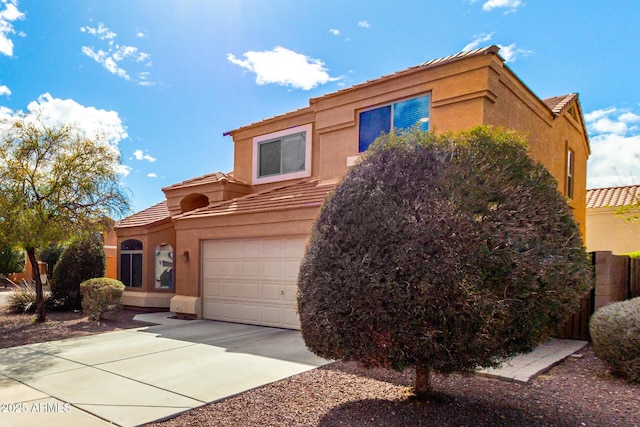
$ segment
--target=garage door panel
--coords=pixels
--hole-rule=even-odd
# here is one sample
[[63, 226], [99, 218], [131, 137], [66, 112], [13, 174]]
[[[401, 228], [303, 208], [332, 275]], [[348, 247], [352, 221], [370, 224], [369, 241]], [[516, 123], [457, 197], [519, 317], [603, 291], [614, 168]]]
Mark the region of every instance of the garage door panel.
[[261, 270], [263, 278], [280, 278], [282, 275], [282, 261], [278, 260], [267, 260], [262, 262], [262, 266]]
[[206, 241], [202, 244], [203, 286], [203, 317], [210, 319], [300, 329], [299, 320], [296, 309], [297, 279], [299, 267], [307, 239], [299, 238], [233, 239]]
[[262, 288], [262, 294], [263, 300], [267, 303], [276, 303], [276, 304], [280, 303], [281, 298], [282, 294], [282, 287], [277, 284], [273, 284], [263, 283]]
[[286, 260], [282, 262], [282, 277], [291, 281], [297, 281], [300, 265], [300, 260]]
[[261, 301], [261, 285], [258, 283], [243, 283], [238, 285], [238, 286], [242, 288], [242, 294], [241, 292], [242, 299], [248, 299], [257, 301]]
[[203, 277], [211, 277], [218, 276], [222, 275], [223, 271], [223, 264], [221, 261], [205, 260], [203, 262]]
[[242, 276], [245, 278], [260, 278], [260, 262], [256, 260], [250, 260], [248, 261], [242, 261]]
[[225, 259], [222, 261], [223, 265], [223, 276], [228, 277], [237, 277], [241, 276], [242, 272], [242, 261], [240, 260]]

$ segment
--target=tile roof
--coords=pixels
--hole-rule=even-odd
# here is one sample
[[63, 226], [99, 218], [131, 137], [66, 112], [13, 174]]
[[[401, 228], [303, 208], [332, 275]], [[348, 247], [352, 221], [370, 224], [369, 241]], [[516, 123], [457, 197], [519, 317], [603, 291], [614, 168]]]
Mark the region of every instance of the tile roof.
[[567, 107], [570, 103], [578, 98], [578, 94], [574, 93], [569, 94], [545, 99], [543, 101], [552, 112], [557, 116], [561, 114], [565, 107]]
[[136, 213], [115, 223], [115, 228], [123, 228], [144, 226], [148, 226], [156, 224], [166, 220], [170, 220], [170, 216], [166, 201], [163, 201], [146, 209]]
[[326, 197], [335, 186], [337, 182], [321, 182], [315, 178], [274, 188], [200, 208], [180, 215], [175, 219], [209, 217], [214, 216], [275, 211], [290, 209], [312, 207], [321, 207]]
[[233, 177], [233, 172], [226, 173], [218, 172], [208, 174], [183, 181], [169, 186], [162, 189], [163, 191], [181, 188], [191, 187], [220, 182], [231, 182], [245, 184], [244, 182], [237, 180]]
[[587, 190], [587, 208], [620, 207], [640, 202], [640, 185], [632, 185], [626, 186], [591, 189]]

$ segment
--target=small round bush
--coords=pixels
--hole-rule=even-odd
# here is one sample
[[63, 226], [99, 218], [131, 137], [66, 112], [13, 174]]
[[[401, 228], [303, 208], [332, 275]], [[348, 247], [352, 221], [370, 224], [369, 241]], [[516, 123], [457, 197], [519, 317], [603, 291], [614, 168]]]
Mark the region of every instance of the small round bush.
[[101, 235], [96, 233], [73, 241], [62, 253], [54, 269], [51, 284], [52, 297], [63, 309], [81, 309], [81, 303], [80, 284], [87, 279], [104, 277], [106, 269], [106, 256]]
[[125, 289], [125, 285], [118, 280], [104, 277], [86, 280], [80, 284], [80, 290], [82, 297], [82, 310], [89, 315], [89, 317], [95, 320], [112, 317], [121, 311], [121, 306], [123, 293]]
[[640, 296], [633, 299], [608, 305], [597, 310], [590, 320], [589, 327], [595, 354], [607, 364], [612, 374], [633, 382], [640, 382]]

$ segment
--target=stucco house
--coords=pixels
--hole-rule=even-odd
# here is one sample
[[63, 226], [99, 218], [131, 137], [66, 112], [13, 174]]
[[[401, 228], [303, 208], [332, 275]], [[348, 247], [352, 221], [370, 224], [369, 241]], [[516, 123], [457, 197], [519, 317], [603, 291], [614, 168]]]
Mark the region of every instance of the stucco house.
[[[637, 204], [640, 199], [640, 185], [625, 186], [591, 189], [587, 191], [586, 225], [587, 229], [586, 245], [588, 252], [599, 251], [610, 251], [615, 255], [623, 255], [640, 250], [640, 224], [627, 222], [625, 217], [615, 213], [619, 208]], [[630, 212], [635, 215], [640, 214], [640, 209]]]
[[227, 173], [218, 172], [195, 178], [164, 188], [166, 200], [117, 223], [119, 278], [127, 285], [124, 304], [146, 307], [169, 307], [172, 312], [194, 317], [289, 328], [299, 328], [296, 306], [296, 286], [298, 269], [312, 225], [326, 196], [381, 132], [416, 125], [439, 132], [465, 130], [483, 124], [515, 129], [527, 135], [532, 156], [544, 164], [557, 179], [559, 191], [565, 194], [583, 232], [585, 224], [586, 164], [590, 150], [577, 93], [572, 93], [544, 100], [538, 98], [504, 62], [495, 45], [431, 61], [310, 100], [307, 107], [258, 122], [227, 132], [234, 142], [234, 171]]

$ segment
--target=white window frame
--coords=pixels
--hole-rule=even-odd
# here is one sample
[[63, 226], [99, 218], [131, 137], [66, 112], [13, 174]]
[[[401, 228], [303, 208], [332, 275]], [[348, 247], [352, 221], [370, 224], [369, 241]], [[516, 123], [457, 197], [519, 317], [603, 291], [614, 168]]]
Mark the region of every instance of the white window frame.
[[[255, 185], [308, 177], [311, 177], [311, 162], [312, 140], [312, 124], [305, 124], [307, 125], [297, 126], [284, 130], [260, 136], [253, 138], [253, 184]], [[295, 134], [305, 132], [305, 165], [303, 170], [289, 173], [271, 175], [263, 177], [259, 177], [259, 147], [261, 142], [273, 140]]]

